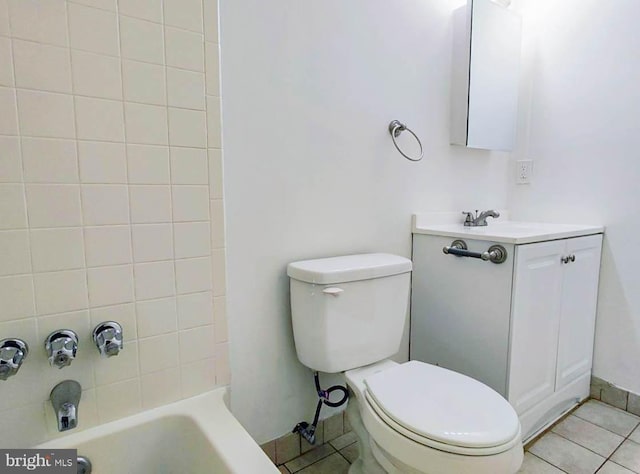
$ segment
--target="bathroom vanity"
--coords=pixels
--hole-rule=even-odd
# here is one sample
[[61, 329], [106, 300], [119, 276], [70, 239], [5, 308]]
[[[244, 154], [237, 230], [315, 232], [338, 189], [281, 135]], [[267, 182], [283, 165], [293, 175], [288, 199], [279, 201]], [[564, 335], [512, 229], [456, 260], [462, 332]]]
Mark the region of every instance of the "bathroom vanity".
[[[487, 384], [507, 398], [521, 418], [523, 440], [528, 440], [589, 394], [598, 285], [603, 227], [512, 222], [500, 219], [491, 221], [487, 227], [463, 227], [459, 215], [414, 215], [413, 230], [413, 270], [411, 324], [411, 358], [445, 367], [470, 376]], [[496, 253], [489, 255], [489, 248], [506, 253], [501, 263], [494, 263]], [[445, 253], [445, 247], [457, 254], [464, 245], [469, 257]]]

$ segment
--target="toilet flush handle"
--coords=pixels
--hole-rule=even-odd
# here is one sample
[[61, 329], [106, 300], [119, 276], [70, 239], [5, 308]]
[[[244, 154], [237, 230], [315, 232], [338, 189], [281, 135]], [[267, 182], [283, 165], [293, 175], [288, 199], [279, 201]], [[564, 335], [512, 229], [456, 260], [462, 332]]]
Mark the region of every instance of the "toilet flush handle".
[[339, 296], [344, 290], [340, 288], [336, 287], [328, 287], [321, 290], [326, 294], [331, 295], [335, 297]]

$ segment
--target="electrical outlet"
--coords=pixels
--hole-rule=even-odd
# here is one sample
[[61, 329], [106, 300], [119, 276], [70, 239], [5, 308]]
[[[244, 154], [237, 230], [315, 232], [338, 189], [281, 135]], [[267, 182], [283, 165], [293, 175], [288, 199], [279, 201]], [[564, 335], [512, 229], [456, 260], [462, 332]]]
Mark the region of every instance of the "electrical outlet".
[[530, 184], [532, 175], [533, 160], [520, 160], [516, 162], [516, 184]]

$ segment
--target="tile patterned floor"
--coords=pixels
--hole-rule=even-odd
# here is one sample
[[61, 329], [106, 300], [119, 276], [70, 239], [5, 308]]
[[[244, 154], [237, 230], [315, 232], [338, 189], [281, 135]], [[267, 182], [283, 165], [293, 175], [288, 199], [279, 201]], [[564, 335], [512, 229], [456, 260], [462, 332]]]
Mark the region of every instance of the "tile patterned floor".
[[[577, 409], [531, 445], [525, 455], [524, 463], [518, 474], [640, 474], [640, 417], [595, 400], [590, 400]], [[353, 432], [349, 432], [280, 466], [280, 471], [285, 474], [346, 474], [350, 464], [357, 458], [358, 452], [357, 438]]]

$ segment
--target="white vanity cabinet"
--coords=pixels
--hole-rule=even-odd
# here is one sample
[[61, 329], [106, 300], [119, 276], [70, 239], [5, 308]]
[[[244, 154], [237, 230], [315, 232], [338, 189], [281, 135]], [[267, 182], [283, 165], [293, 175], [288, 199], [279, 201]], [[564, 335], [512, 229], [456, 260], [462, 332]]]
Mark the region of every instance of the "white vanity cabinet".
[[[540, 431], [589, 394], [602, 237], [602, 228], [586, 227], [581, 231], [563, 233], [543, 232], [536, 236], [518, 237], [501, 233], [497, 223], [495, 231], [466, 229], [448, 236], [445, 229], [438, 229], [435, 236], [427, 229], [414, 230], [413, 277], [411, 319], [411, 358], [439, 365], [471, 376], [489, 385], [508, 399], [519, 415], [525, 440]], [[481, 253], [496, 244], [502, 245], [508, 252], [507, 260], [499, 265], [480, 259], [443, 254], [443, 248], [457, 239], [464, 240], [470, 250]]]

